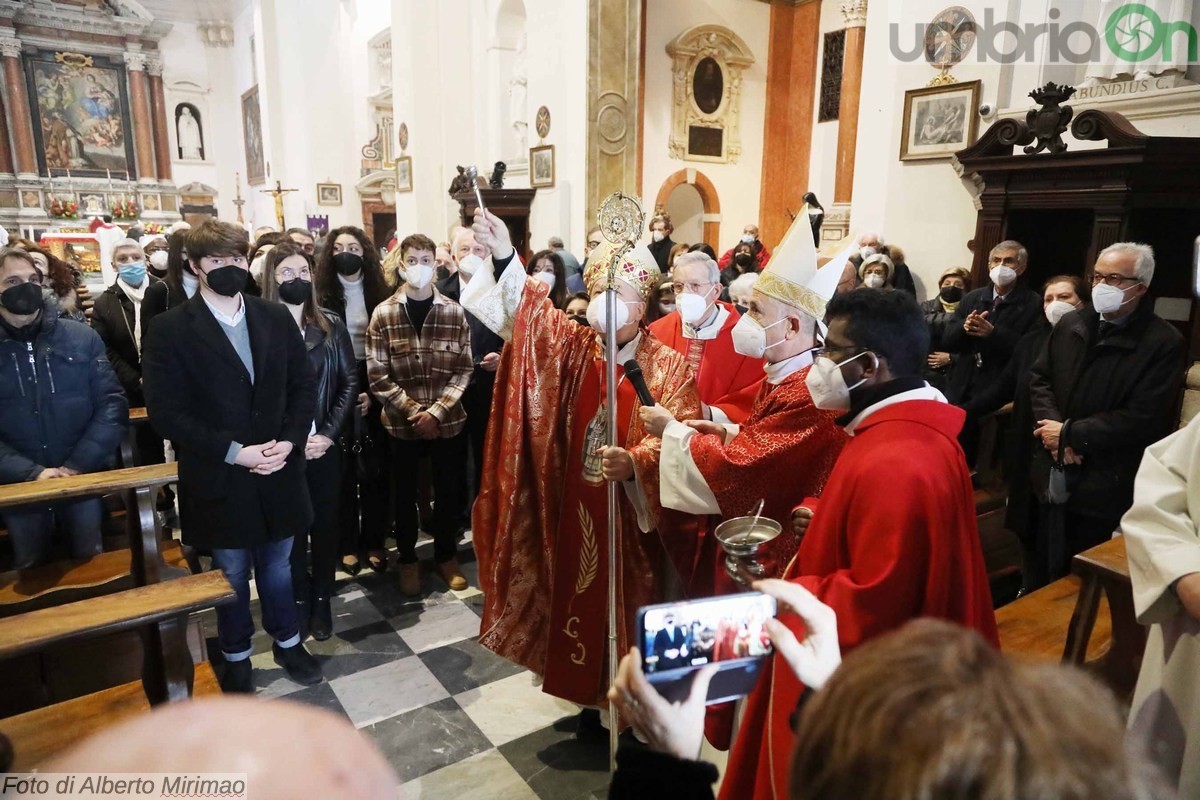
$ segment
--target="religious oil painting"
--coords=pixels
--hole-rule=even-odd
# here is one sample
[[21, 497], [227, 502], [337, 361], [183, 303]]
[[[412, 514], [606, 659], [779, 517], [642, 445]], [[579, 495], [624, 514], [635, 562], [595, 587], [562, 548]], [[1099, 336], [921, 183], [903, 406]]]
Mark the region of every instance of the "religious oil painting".
[[412, 157], [404, 156], [396, 158], [396, 192], [407, 192], [413, 191], [412, 172]]
[[259, 89], [257, 85], [244, 92], [241, 99], [242, 107], [244, 145], [247, 168], [247, 182], [251, 185], [259, 185], [265, 183], [266, 173], [259, 98]]
[[711, 57], [704, 57], [696, 63], [692, 78], [692, 95], [695, 103], [700, 112], [706, 115], [711, 115], [717, 112], [721, 104], [724, 94], [724, 76], [721, 66], [717, 60]]
[[59, 178], [69, 173], [83, 177], [105, 177], [111, 174], [134, 177], [133, 137], [130, 123], [124, 65], [104, 57], [61, 52], [37, 51], [26, 55], [26, 76], [33, 114], [33, 125], [40, 170], [44, 174]]
[[554, 145], [547, 145], [531, 148], [529, 157], [531, 174], [530, 185], [535, 188], [552, 188], [555, 184], [555, 154]]
[[342, 205], [342, 185], [334, 183], [317, 183], [318, 205], [338, 206]]
[[956, 152], [970, 146], [975, 141], [979, 119], [976, 112], [979, 103], [980, 81], [975, 81], [906, 91], [900, 155], [901, 160], [924, 160], [950, 157]]

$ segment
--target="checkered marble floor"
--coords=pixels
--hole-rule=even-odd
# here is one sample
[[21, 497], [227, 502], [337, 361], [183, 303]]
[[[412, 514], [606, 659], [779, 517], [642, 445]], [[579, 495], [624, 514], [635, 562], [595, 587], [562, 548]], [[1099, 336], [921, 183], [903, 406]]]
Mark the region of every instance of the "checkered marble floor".
[[[542, 693], [529, 672], [491, 653], [477, 643], [483, 602], [469, 548], [461, 553], [471, 589], [454, 593], [430, 571], [423, 575], [423, 597], [407, 598], [400, 593], [396, 571], [380, 575], [367, 570], [355, 578], [340, 573], [333, 604], [334, 636], [322, 643], [309, 639], [305, 645], [321, 661], [326, 681], [308, 688], [291, 682], [272, 659], [269, 637], [260, 631], [255, 641], [255, 678], [258, 696], [313, 704], [343, 715], [378, 746], [400, 777], [399, 797], [417, 800], [535, 800], [583, 800], [606, 797], [609, 783], [607, 740], [581, 741], [574, 735], [577, 706]], [[214, 662], [220, 662], [215, 639], [215, 615], [211, 611], [205, 625]], [[258, 600], [252, 604], [258, 620]]]

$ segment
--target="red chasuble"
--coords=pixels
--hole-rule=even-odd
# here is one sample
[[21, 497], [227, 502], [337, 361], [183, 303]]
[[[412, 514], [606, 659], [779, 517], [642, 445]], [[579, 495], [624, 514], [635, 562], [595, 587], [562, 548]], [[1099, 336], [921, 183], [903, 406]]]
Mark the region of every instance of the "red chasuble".
[[[986, 572], [977, 529], [973, 492], [964, 457], [956, 439], [966, 415], [956, 407], [935, 401], [911, 400], [884, 407], [861, 424], [843, 452], [819, 502], [805, 502], [815, 510], [813, 520], [786, 578], [802, 585], [837, 612], [840, 643], [843, 653], [916, 617], [937, 617], [973, 628], [998, 648], [999, 642]], [[778, 655], [764, 671], [749, 701], [722, 783], [721, 798], [786, 798], [794, 737], [788, 721], [804, 688]], [[780, 618], [801, 637], [803, 629], [797, 618]]]
[[[531, 280], [525, 286], [510, 341], [501, 355], [485, 449], [482, 487], [473, 511], [473, 535], [485, 605], [479, 643], [543, 677], [543, 691], [577, 703], [598, 705], [607, 691], [607, 487], [599, 473], [599, 459], [588, 455], [607, 440], [603, 432], [604, 365], [599, 337], [554, 308], [543, 285]], [[618, 391], [618, 442], [632, 453], [637, 477], [647, 499], [655, 530], [643, 534], [625, 488], [619, 486], [618, 557], [619, 652], [626, 652], [633, 642], [637, 607], [662, 601], [664, 564], [674, 564], [686, 586], [699, 545], [694, 517], [662, 509], [658, 501], [660, 439], [646, 435], [638, 414], [636, 391], [622, 378]], [[701, 407], [687, 365], [678, 354], [644, 333], [635, 355], [654, 398], [681, 419], [697, 419]]]
[[718, 304], [730, 313], [717, 337], [711, 340], [695, 340], [686, 338], [682, 332], [682, 320], [677, 310], [651, 324], [648, 329], [658, 339], [688, 359], [692, 347], [702, 349], [699, 366], [693, 365], [697, 373], [696, 381], [700, 398], [706, 405], [719, 407], [733, 423], [740, 423], [749, 413], [764, 377], [763, 359], [752, 359], [737, 353], [733, 346], [731, 331], [741, 316], [733, 305], [718, 300]]
[[[689, 440], [689, 450], [726, 519], [753, 513], [760, 500], [765, 500], [763, 515], [782, 524], [784, 532], [766, 549], [765, 558], [775, 565], [780, 575], [797, 551], [800, 542], [792, 531], [791, 513], [801, 499], [821, 494], [837, 459], [849, 437], [835, 421], [837, 414], [815, 408], [805, 382], [807, 367], [789, 376], [777, 386], [763, 381], [756, 402], [734, 438], [725, 445], [714, 435], [696, 435]], [[723, 579], [723, 553], [711, 535], [706, 538], [689, 593], [696, 596], [738, 590]]]

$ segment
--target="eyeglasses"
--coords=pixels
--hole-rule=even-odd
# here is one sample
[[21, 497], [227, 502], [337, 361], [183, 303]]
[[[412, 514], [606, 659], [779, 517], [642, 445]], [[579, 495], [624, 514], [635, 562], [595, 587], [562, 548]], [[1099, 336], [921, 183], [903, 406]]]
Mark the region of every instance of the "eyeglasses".
[[286, 282], [299, 278], [307, 280], [311, 280], [311, 271], [309, 267], [305, 266], [298, 270], [288, 267], [276, 271], [276, 275]]
[[853, 351], [857, 351], [856, 355], [862, 352], [866, 352], [866, 348], [862, 348], [857, 345], [836, 345], [826, 342], [812, 351], [814, 359], [819, 357], [826, 356], [832, 353], [839, 353]]
[[1111, 287], [1120, 287], [1123, 283], [1130, 282], [1140, 283], [1141, 281], [1136, 277], [1130, 277], [1115, 273], [1106, 274], [1094, 272], [1091, 278], [1091, 282], [1093, 286], [1101, 282]]
[[685, 283], [675, 282], [671, 284], [674, 294], [679, 294], [685, 291], [700, 295], [705, 293], [715, 284], [709, 283], [701, 283], [691, 282]]

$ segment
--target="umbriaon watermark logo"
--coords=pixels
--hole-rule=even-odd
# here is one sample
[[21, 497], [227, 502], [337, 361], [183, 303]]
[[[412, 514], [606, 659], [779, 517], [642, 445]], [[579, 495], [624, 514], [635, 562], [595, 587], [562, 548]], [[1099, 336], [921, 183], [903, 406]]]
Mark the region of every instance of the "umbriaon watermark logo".
[[1042, 21], [998, 19], [997, 9], [983, 6], [981, 18], [975, 9], [959, 6], [948, 8], [931, 21], [910, 21], [914, 15], [899, 2], [890, 4], [889, 47], [892, 58], [907, 63], [925, 60], [939, 66], [951, 66], [955, 63], [1005, 64], [1028, 63], [1090, 65], [1129, 65], [1129, 71], [1174, 69], [1180, 71], [1200, 62], [1200, 36], [1192, 20], [1169, 18], [1171, 2], [1150, 0], [1122, 4], [1109, 11], [1110, 4], [1104, 3], [1106, 13], [1099, 19], [1070, 18], [1083, 12], [1084, 3], [1073, 2], [1065, 8], [1051, 8]]

